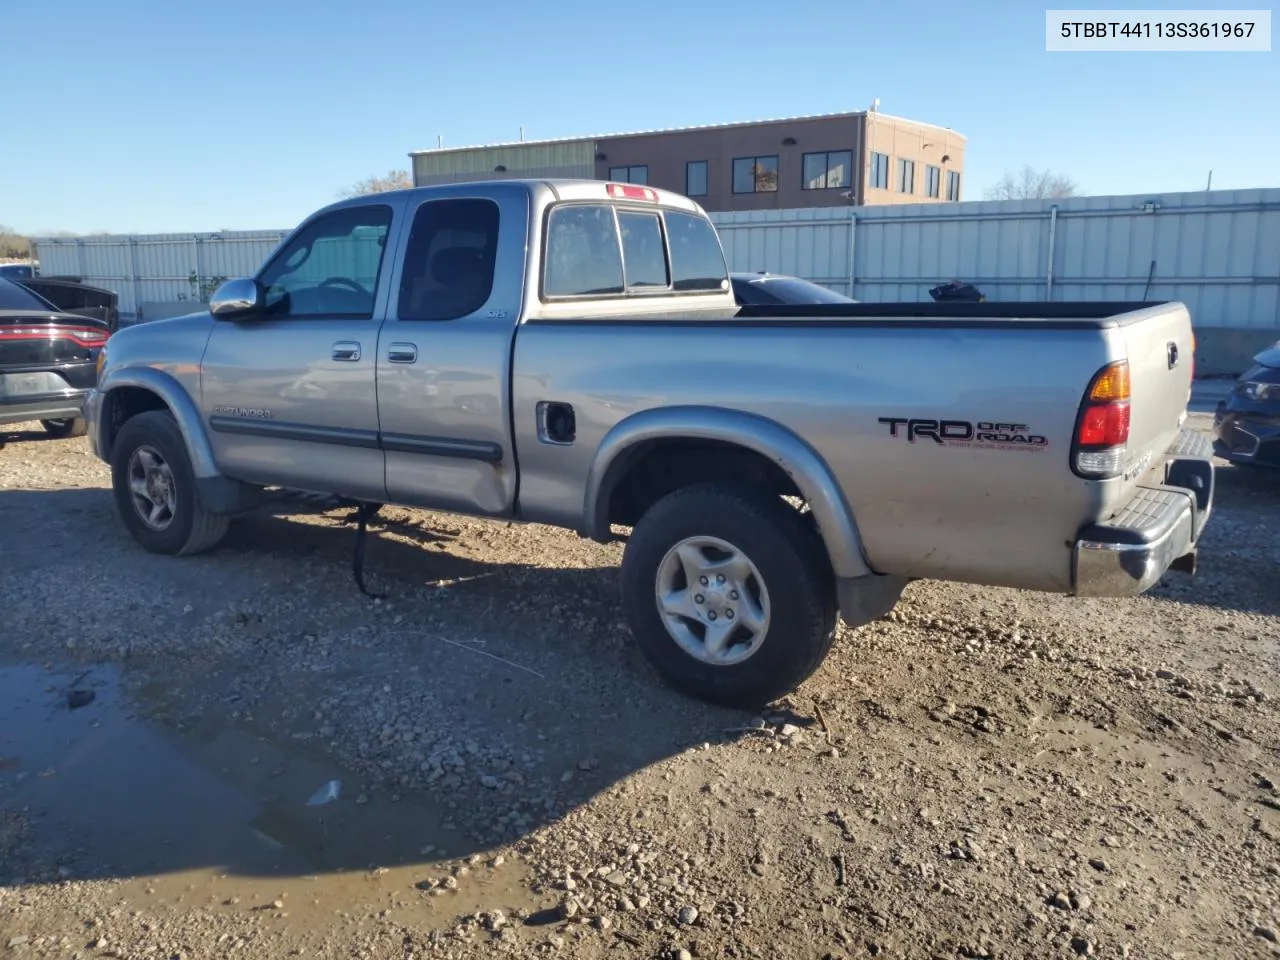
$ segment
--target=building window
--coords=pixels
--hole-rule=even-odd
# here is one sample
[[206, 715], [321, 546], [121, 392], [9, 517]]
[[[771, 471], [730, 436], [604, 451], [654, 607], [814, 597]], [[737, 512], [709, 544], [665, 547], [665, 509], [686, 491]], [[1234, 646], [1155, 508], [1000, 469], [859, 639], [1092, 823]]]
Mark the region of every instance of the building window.
[[744, 193], [776, 192], [778, 188], [778, 157], [774, 156], [738, 158], [733, 161], [733, 193]]
[[898, 192], [910, 194], [914, 192], [914, 174], [915, 166], [914, 161], [901, 158], [899, 158], [898, 165], [897, 188]]
[[648, 185], [648, 168], [646, 164], [636, 166], [610, 167], [609, 180], [615, 182]]
[[871, 188], [888, 189], [889, 185], [889, 158], [887, 154], [872, 152], [871, 157]]
[[940, 168], [929, 164], [926, 168], [926, 195], [931, 198], [940, 198], [941, 176], [941, 172]]
[[704, 196], [708, 193], [708, 161], [692, 161], [686, 163], [686, 195], [691, 197]]
[[850, 151], [810, 153], [803, 154], [803, 177], [802, 188], [806, 190], [841, 188], [848, 188], [851, 184], [851, 161], [852, 155]]
[[949, 201], [959, 201], [960, 197], [960, 174], [956, 171], [948, 171], [947, 180], [947, 195], [946, 199]]

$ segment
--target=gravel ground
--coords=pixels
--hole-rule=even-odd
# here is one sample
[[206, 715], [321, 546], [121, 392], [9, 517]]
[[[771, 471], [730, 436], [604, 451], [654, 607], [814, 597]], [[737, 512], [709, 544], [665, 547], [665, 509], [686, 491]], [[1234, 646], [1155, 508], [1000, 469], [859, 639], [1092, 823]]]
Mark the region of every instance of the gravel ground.
[[[165, 958], [325, 956], [371, 958], [506, 956], [627, 957], [1244, 957], [1280, 955], [1280, 733], [1275, 676], [1280, 652], [1280, 481], [1224, 466], [1196, 578], [1173, 575], [1143, 598], [1103, 602], [919, 581], [887, 619], [841, 635], [820, 673], [763, 717], [712, 708], [668, 692], [631, 645], [615, 594], [620, 547], [595, 545], [566, 532], [390, 508], [379, 518], [366, 569], [383, 602], [362, 598], [350, 578], [353, 532], [342, 511], [299, 501], [239, 522], [216, 552], [180, 561], [145, 555], [130, 542], [113, 511], [106, 470], [81, 440], [47, 441], [36, 428], [11, 428], [0, 465], [0, 956]], [[338, 798], [307, 805], [333, 779]]]

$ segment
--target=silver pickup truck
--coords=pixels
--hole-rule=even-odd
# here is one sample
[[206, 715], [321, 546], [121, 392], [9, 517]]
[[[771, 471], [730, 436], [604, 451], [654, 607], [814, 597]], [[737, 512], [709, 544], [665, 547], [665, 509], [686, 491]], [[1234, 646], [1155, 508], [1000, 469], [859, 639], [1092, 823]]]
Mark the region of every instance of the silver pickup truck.
[[1214, 477], [1209, 442], [1182, 428], [1194, 364], [1191, 325], [1182, 304], [1054, 303], [736, 305], [716, 230], [694, 201], [650, 187], [594, 181], [505, 181], [414, 189], [347, 200], [315, 213], [286, 238], [254, 278], [226, 282], [203, 313], [123, 329], [108, 342], [86, 411], [93, 450], [112, 467], [116, 503], [125, 526], [145, 550], [176, 555], [208, 550], [267, 487], [323, 492], [375, 509], [385, 503], [563, 526], [598, 540], [625, 539], [621, 598], [633, 635], [657, 670], [680, 691], [726, 704], [756, 707], [793, 689], [819, 666], [833, 641], [837, 614], [854, 627], [887, 614], [910, 579], [931, 578], [1088, 596], [1136, 595], [1173, 567], [1189, 571], [1211, 506]]

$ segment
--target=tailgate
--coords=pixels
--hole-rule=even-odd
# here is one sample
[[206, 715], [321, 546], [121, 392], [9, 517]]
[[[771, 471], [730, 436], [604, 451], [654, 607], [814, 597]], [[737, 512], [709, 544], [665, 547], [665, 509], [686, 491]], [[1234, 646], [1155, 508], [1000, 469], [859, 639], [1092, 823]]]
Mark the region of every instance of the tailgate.
[[1134, 319], [1121, 327], [1131, 377], [1131, 411], [1127, 473], [1135, 467], [1140, 475], [1147, 466], [1160, 464], [1159, 457], [1172, 445], [1179, 435], [1181, 419], [1189, 401], [1194, 363], [1194, 342], [1189, 314], [1184, 305], [1175, 302], [1141, 310]]

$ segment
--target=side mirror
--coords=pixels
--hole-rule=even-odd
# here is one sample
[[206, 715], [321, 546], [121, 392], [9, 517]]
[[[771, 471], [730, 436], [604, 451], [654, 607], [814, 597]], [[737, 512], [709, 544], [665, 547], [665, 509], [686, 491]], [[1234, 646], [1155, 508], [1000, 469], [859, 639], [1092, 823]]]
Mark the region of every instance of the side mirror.
[[240, 278], [227, 281], [220, 285], [209, 300], [209, 312], [217, 319], [229, 320], [244, 319], [262, 311], [265, 300], [264, 292], [260, 284], [253, 278]]

